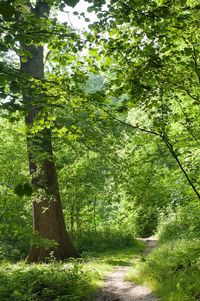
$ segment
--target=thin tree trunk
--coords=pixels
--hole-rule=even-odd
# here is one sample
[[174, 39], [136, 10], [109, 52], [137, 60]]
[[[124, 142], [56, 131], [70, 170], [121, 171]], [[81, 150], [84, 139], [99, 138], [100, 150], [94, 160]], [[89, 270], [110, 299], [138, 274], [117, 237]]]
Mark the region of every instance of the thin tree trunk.
[[94, 230], [95, 234], [97, 234], [96, 218], [96, 195], [93, 202], [93, 216]]
[[180, 160], [179, 159], [179, 158], [174, 150], [173, 146], [166, 137], [167, 136], [162, 136], [162, 139], [168, 148], [170, 150], [171, 154], [176, 161], [180, 169], [181, 170], [190, 186], [193, 190], [199, 200], [200, 200], [200, 194], [195, 185], [190, 178], [188, 174], [184, 168]]
[[79, 237], [80, 236], [81, 228], [80, 213], [80, 208], [78, 204], [76, 206], [76, 226], [77, 236]]
[[[37, 93], [31, 88], [27, 92], [27, 90], [22, 91], [23, 95], [23, 101], [27, 108], [27, 114], [25, 121], [27, 128], [27, 143], [29, 164], [29, 168], [32, 179], [32, 184], [39, 196], [33, 201], [33, 230], [37, 232], [40, 238], [50, 240], [56, 241], [57, 245], [56, 247], [47, 249], [44, 245], [38, 245], [37, 242], [31, 246], [29, 253], [27, 258], [28, 262], [36, 262], [45, 258], [53, 250], [53, 255], [58, 259], [64, 259], [68, 257], [74, 257], [78, 255], [70, 240], [66, 230], [62, 208], [61, 204], [61, 200], [52, 149], [51, 132], [48, 128], [41, 130], [35, 134], [32, 134], [31, 129], [35, 120], [40, 112], [39, 105], [43, 104], [44, 96]], [[22, 45], [22, 49], [28, 51], [30, 55], [25, 63], [21, 61], [21, 69], [24, 75], [41, 80], [44, 78], [43, 46], [28, 45], [30, 46]], [[39, 1], [34, 11], [36, 16], [36, 17], [47, 16], [49, 12], [49, 7], [45, 2]]]
[[70, 209], [70, 231], [73, 238], [74, 236], [74, 196], [71, 196]]

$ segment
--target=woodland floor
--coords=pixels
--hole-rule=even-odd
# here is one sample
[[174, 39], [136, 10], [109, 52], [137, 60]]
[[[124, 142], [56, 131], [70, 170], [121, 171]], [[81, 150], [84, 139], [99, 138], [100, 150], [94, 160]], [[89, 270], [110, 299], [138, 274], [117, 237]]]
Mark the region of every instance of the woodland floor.
[[[107, 274], [104, 284], [103, 288], [98, 292], [96, 296], [92, 301], [158, 301], [158, 300], [147, 287], [130, 282], [125, 280], [126, 276], [130, 270], [130, 266], [123, 266], [125, 265], [116, 267], [114, 271]], [[144, 252], [145, 257], [152, 249], [156, 247], [156, 240], [152, 237], [145, 239], [140, 239], [148, 245]]]

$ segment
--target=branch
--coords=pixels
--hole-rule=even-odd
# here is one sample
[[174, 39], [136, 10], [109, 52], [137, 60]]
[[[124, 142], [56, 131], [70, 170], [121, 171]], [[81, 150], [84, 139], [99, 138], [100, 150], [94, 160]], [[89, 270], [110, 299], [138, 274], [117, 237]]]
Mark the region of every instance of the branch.
[[105, 112], [113, 119], [119, 123], [123, 124], [124, 125], [127, 127], [129, 127], [139, 131], [144, 132], [148, 134], [152, 134], [161, 138], [162, 138], [162, 134], [159, 133], [152, 130], [147, 130], [147, 129], [132, 125], [132, 124], [126, 122], [119, 119], [114, 116], [108, 111], [102, 107], [100, 108]]
[[109, 112], [103, 108], [102, 108], [108, 115], [118, 122], [124, 125], [135, 129], [148, 134], [152, 134], [162, 139], [163, 142], [165, 143], [174, 159], [175, 159], [181, 171], [182, 171], [190, 186], [191, 187], [198, 198], [200, 201], [200, 194], [190, 178], [188, 174], [184, 168], [177, 155], [172, 145], [165, 135], [151, 130], [147, 130], [143, 128], [137, 127], [139, 126], [134, 126], [130, 124], [118, 119]]
[[170, 151], [172, 155], [176, 161], [179, 167], [185, 176], [189, 184], [200, 201], [200, 194], [190, 178], [188, 174], [182, 165], [177, 155], [174, 150], [173, 146], [172, 145], [169, 141], [164, 135], [162, 139], [163, 141], [166, 145]]
[[188, 131], [196, 142], [199, 144], [199, 141], [194, 134], [191, 128], [190, 123], [187, 116], [186, 115], [186, 114], [180, 102], [176, 97], [175, 99], [179, 106], [185, 118], [186, 124], [186, 128], [187, 126]]

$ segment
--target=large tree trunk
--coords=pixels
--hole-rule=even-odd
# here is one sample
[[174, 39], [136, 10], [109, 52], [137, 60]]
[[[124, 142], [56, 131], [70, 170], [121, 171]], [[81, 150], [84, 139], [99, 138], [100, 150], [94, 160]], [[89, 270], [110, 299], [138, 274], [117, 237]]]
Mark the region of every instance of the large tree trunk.
[[[24, 89], [23, 94], [23, 99], [24, 103], [27, 108], [27, 115], [25, 119], [27, 127], [27, 143], [29, 163], [29, 168], [32, 179], [32, 184], [37, 196], [33, 202], [33, 229], [41, 239], [42, 244], [39, 239], [32, 245], [27, 260], [30, 262], [36, 262], [41, 260], [48, 256], [53, 249], [53, 255], [58, 259], [64, 259], [70, 257], [75, 257], [77, 254], [70, 240], [66, 230], [61, 203], [60, 195], [52, 149], [51, 132], [50, 130], [45, 128], [34, 134], [32, 133], [31, 129], [35, 120], [41, 112], [40, 106], [44, 99], [44, 95], [38, 95], [30, 86], [30, 89]], [[43, 47], [32, 45], [22, 45], [23, 50], [29, 51], [29, 55], [26, 62], [21, 62], [21, 69], [24, 75], [32, 76], [32, 78], [42, 80], [44, 76]], [[49, 9], [46, 3], [42, 1], [37, 4], [35, 11], [36, 17], [47, 16]], [[56, 241], [56, 246], [47, 248], [44, 244], [44, 239]]]

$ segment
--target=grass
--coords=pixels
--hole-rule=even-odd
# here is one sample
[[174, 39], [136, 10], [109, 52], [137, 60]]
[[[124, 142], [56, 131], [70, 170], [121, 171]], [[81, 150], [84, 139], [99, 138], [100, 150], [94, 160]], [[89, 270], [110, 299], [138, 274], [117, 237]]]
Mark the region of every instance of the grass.
[[89, 271], [94, 271], [100, 276], [93, 279], [93, 284], [96, 289], [100, 288], [103, 284], [103, 280], [106, 274], [107, 273], [112, 271], [117, 266], [128, 266], [133, 264], [133, 262], [139, 258], [141, 253], [144, 249], [144, 244], [136, 240], [135, 245], [135, 246], [122, 249], [115, 249], [114, 251], [108, 250], [110, 251], [105, 251], [101, 253], [100, 252], [96, 252], [92, 254], [85, 253], [83, 256], [84, 268]]
[[13, 264], [6, 262], [2, 262], [0, 265], [0, 291], [1, 301], [77, 301], [90, 299], [94, 294], [103, 284], [103, 280], [106, 273], [113, 270], [116, 265], [132, 265], [134, 257], [138, 257], [143, 248], [142, 244], [136, 242], [135, 246], [128, 248], [100, 253], [101, 252], [83, 254], [83, 258], [79, 260], [73, 260], [65, 262], [57, 262], [53, 260], [49, 263], [31, 264], [29, 265], [24, 262], [20, 262]]
[[95, 259], [100, 261], [101, 262], [105, 262], [109, 264], [114, 266], [121, 265], [127, 265], [131, 264], [132, 261], [135, 256], [139, 256], [143, 251], [144, 249], [144, 245], [142, 242], [138, 241], [136, 241], [134, 246], [130, 247], [117, 249], [105, 251], [103, 252], [98, 252], [94, 253], [94, 257]]
[[126, 278], [131, 281], [149, 286], [162, 301], [195, 301], [200, 300], [200, 240], [196, 239], [191, 240], [189, 239], [179, 239], [181, 240], [176, 240], [164, 242], [155, 250], [145, 258], [140, 258], [137, 264], [133, 266], [131, 271]]
[[176, 211], [172, 213], [172, 212], [160, 223], [158, 232], [159, 238], [158, 247], [150, 254], [145, 258], [141, 258], [137, 264], [133, 266], [128, 276], [128, 279], [135, 282], [148, 285], [162, 301], [200, 301], [200, 204], [195, 201], [192, 201], [184, 206], [177, 207]]
[[29, 265], [24, 262], [20, 262], [15, 264], [6, 263], [2, 263], [0, 267], [0, 289], [1, 301], [44, 301], [69, 301], [80, 300], [86, 297], [95, 290], [95, 284], [92, 280], [99, 277], [94, 271], [85, 271], [82, 264], [81, 264], [76, 261], [72, 261], [64, 264], [57, 262], [34, 264]]

